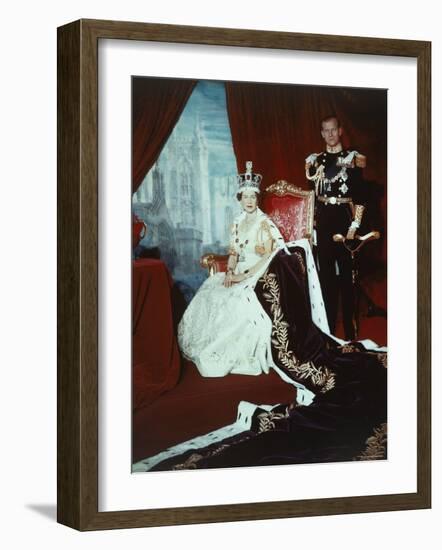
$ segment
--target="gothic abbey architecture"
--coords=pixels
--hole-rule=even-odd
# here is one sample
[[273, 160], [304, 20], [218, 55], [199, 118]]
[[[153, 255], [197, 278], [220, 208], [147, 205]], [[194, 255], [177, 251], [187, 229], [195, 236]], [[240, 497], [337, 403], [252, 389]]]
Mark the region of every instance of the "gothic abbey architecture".
[[147, 235], [140, 244], [147, 247], [159, 246], [163, 258], [175, 279], [186, 279], [193, 274], [202, 274], [198, 259], [206, 252], [225, 253], [229, 238], [229, 228], [237, 212], [235, 205], [236, 182], [235, 167], [231, 168], [232, 176], [216, 176], [210, 174], [207, 142], [199, 122], [197, 122], [193, 134], [189, 135], [174, 131], [156, 162], [133, 197], [133, 212], [146, 223], [148, 228]]

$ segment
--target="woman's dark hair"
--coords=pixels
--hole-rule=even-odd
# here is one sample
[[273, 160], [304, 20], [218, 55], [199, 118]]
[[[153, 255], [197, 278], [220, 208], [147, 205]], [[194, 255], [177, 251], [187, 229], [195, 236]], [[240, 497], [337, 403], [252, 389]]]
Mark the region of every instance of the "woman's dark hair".
[[[238, 201], [241, 201], [242, 197], [242, 195], [243, 191], [236, 193], [236, 197]], [[257, 200], [259, 200], [259, 192], [258, 194], [255, 190], [254, 192], [256, 196]]]

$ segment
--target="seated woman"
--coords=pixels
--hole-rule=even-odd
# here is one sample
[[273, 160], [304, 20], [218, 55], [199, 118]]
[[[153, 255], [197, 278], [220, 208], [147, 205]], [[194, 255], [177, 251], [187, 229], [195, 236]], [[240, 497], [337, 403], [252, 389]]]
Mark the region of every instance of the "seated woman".
[[145, 469], [158, 470], [228, 467], [376, 459], [386, 459], [387, 378], [385, 353], [379, 349], [368, 349], [358, 342], [345, 343], [329, 334], [315, 268], [309, 247], [300, 242], [284, 243], [278, 229], [256, 206], [256, 194], [260, 178], [252, 173], [250, 163], [247, 172], [239, 177], [241, 204], [244, 210], [233, 225], [228, 271], [208, 279], [190, 304], [179, 327], [179, 343], [186, 356], [194, 362], [203, 376], [223, 376], [229, 373], [259, 374], [273, 368], [287, 381], [298, 387], [296, 402], [272, 406], [252, 406], [246, 404], [248, 422], [231, 436], [222, 429], [209, 435], [210, 443], [204, 437], [182, 445], [150, 460]]
[[283, 238], [271, 219], [257, 207], [257, 197], [261, 176], [252, 172], [252, 163], [248, 161], [246, 173], [239, 176], [239, 188], [237, 196], [243, 210], [232, 224], [227, 273], [219, 273], [207, 279], [189, 305], [178, 327], [178, 340], [182, 353], [195, 364], [202, 376], [209, 377], [220, 377], [232, 373], [236, 374], [257, 375], [268, 372], [271, 361], [270, 339], [271, 331], [271, 321], [264, 313], [254, 291], [255, 284], [264, 271], [277, 251], [285, 247]]

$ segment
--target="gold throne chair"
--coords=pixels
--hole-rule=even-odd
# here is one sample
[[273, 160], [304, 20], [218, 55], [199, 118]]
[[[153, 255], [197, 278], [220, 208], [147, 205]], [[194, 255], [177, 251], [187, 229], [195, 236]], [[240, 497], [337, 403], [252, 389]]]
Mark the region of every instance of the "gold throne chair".
[[[284, 180], [280, 180], [276, 183], [271, 185], [262, 192], [263, 196], [261, 204], [262, 209], [273, 221], [281, 233], [285, 242], [295, 241], [301, 239], [308, 239], [312, 245], [314, 210], [314, 191], [306, 191]], [[201, 257], [200, 264], [202, 267], [208, 269], [210, 275], [220, 272], [226, 272], [228, 255], [222, 255], [207, 253]]]

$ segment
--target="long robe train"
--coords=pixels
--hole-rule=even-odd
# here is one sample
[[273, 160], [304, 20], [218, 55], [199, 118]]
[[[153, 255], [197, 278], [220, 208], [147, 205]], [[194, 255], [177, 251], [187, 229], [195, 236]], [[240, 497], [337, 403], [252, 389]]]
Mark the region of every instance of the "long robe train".
[[314, 401], [307, 407], [294, 403], [275, 406], [269, 411], [258, 408], [254, 413], [251, 429], [247, 431], [200, 449], [193, 449], [157, 464], [151, 470], [164, 470], [194, 468], [213, 468], [304, 463], [319, 463], [386, 458], [387, 387], [386, 354], [366, 350], [359, 344], [340, 344], [319, 329], [312, 320], [304, 252], [302, 248], [291, 248], [291, 256], [282, 251], [277, 254], [255, 288], [256, 296], [272, 322], [272, 337], [271, 346], [274, 363], [287, 375], [315, 393]]

